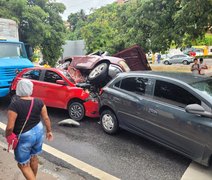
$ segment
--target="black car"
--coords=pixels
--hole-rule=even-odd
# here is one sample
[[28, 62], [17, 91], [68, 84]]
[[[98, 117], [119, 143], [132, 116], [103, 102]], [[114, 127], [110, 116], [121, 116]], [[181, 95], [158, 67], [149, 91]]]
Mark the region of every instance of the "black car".
[[113, 134], [117, 132], [119, 127], [148, 138], [174, 150], [204, 165], [208, 165], [212, 159], [212, 143], [211, 139], [212, 135], [212, 78], [210, 77], [197, 76], [187, 73], [176, 73], [154, 72], [147, 71], [145, 72], [137, 72], [121, 73], [106, 86], [102, 90], [100, 98], [100, 118], [102, 127], [105, 132], [109, 134]]

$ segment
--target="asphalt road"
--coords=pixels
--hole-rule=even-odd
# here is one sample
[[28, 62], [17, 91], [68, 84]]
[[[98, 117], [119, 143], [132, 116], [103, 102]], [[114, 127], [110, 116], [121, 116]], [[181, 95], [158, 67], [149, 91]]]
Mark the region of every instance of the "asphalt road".
[[[54, 134], [54, 141], [49, 143], [45, 142], [47, 144], [61, 151], [87, 163], [108, 173], [121, 179], [138, 180], [180, 180], [183, 174], [191, 161], [183, 156], [178, 154], [155, 143], [143, 138], [125, 131], [123, 130], [115, 136], [108, 135], [103, 132], [97, 119], [84, 119], [79, 127], [70, 127], [58, 126], [58, 122], [69, 117], [65, 110], [51, 108], [47, 108], [52, 122], [52, 127]], [[6, 110], [9, 103], [8, 98], [0, 99], [0, 121], [6, 124]], [[67, 164], [49, 155], [44, 153], [45, 157], [52, 162], [60, 165], [64, 167], [73, 168], [68, 166]], [[90, 180], [90, 177], [85, 178]]]

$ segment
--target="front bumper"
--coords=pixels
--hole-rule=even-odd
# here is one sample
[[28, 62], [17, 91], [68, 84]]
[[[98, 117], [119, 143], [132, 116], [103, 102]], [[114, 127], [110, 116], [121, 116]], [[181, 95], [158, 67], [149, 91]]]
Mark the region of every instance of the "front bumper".
[[99, 104], [97, 100], [91, 100], [87, 101], [83, 103], [85, 108], [85, 116], [93, 118], [95, 118], [99, 117]]

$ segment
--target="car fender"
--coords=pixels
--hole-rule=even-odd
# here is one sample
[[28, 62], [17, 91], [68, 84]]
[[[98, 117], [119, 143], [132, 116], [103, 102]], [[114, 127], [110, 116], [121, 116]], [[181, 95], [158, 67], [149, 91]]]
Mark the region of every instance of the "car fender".
[[67, 107], [70, 101], [74, 100], [74, 99], [78, 100], [76, 99], [83, 101], [84, 103], [89, 96], [89, 93], [82, 89], [83, 88], [74, 87], [70, 87], [69, 92], [70, 90], [70, 93], [68, 97], [67, 95], [66, 102], [66, 107], [63, 108], [66, 109], [67, 109]]

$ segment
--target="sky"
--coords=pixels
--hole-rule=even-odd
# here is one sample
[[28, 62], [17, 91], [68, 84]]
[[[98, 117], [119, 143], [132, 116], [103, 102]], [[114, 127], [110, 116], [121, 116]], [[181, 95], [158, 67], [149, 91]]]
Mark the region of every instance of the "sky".
[[69, 13], [74, 13], [78, 12], [82, 9], [84, 10], [86, 14], [89, 13], [90, 9], [93, 8], [98, 8], [105, 5], [115, 2], [115, 0], [56, 0], [56, 2], [61, 2], [66, 6], [66, 10], [62, 16], [63, 18], [63, 20], [67, 20], [67, 17], [71, 14]]

